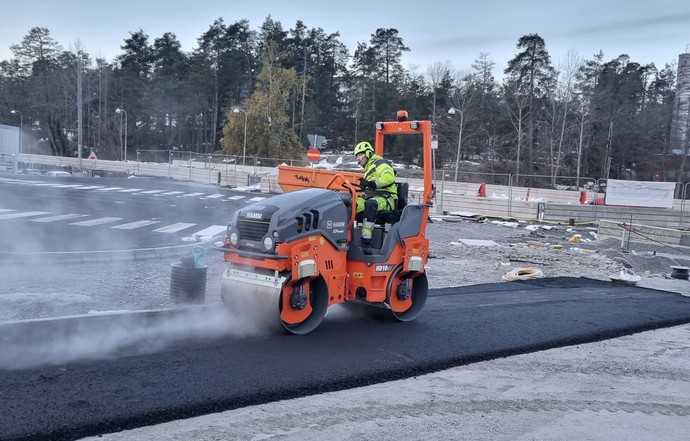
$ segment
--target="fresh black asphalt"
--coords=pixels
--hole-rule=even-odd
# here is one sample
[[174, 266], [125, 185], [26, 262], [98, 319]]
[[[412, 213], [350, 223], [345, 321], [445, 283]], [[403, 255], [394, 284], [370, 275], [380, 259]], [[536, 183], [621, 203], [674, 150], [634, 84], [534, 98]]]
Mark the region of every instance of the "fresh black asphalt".
[[417, 375], [432, 371], [498, 357], [614, 337], [640, 331], [690, 322], [690, 298], [675, 294], [584, 279], [557, 278], [537, 281], [432, 290], [424, 315], [413, 323], [396, 323], [384, 318], [330, 317], [315, 333], [300, 337], [280, 334], [251, 338], [227, 337], [201, 341], [190, 340], [156, 354], [123, 356], [115, 360], [86, 362], [28, 370], [0, 371], [0, 440], [30, 439], [63, 440], [116, 431], [282, 399], [348, 388]]

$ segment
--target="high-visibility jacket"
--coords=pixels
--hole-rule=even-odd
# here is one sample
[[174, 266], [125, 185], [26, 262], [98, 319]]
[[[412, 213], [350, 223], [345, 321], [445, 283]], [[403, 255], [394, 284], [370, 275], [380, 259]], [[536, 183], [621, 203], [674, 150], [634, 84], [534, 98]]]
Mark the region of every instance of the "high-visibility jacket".
[[376, 191], [371, 195], [366, 196], [381, 196], [397, 200], [397, 187], [395, 183], [396, 174], [393, 168], [389, 161], [385, 160], [380, 156], [375, 154], [370, 157], [365, 166], [363, 179], [367, 181], [373, 181], [376, 185]]

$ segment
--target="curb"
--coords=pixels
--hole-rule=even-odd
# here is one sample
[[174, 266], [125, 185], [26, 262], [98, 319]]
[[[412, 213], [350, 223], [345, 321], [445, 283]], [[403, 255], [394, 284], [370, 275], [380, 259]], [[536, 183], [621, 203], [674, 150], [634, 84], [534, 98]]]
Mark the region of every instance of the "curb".
[[175, 257], [189, 252], [194, 248], [198, 246], [211, 249], [212, 245], [212, 240], [205, 242], [197, 242], [181, 245], [147, 248], [119, 250], [75, 251], [64, 251], [25, 253], [0, 252], [0, 263], [5, 264], [23, 264], [49, 262], [60, 263], [85, 263], [119, 261], [132, 260], [136, 261], [157, 258]]

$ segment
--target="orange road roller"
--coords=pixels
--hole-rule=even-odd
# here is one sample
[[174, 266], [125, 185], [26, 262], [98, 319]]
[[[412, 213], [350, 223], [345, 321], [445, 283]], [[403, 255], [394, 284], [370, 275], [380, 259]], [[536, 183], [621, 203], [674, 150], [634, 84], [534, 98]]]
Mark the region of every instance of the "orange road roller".
[[408, 199], [408, 183], [396, 182], [398, 198], [396, 210], [378, 213], [371, 240], [363, 241], [361, 237], [361, 221], [356, 214], [356, 200], [362, 173], [281, 165], [278, 169], [278, 183], [285, 192], [239, 209], [228, 227], [222, 250], [227, 267], [222, 276], [221, 296], [228, 309], [238, 315], [260, 314], [257, 319], [280, 324], [289, 333], [306, 334], [316, 329], [324, 319], [330, 306], [338, 304], [358, 303], [388, 310], [395, 319], [404, 322], [414, 320], [422, 311], [427, 299], [428, 285], [425, 269], [429, 253], [429, 242], [425, 235], [434, 193], [432, 182], [432, 146], [431, 121], [408, 119], [406, 111], [399, 111], [396, 120], [376, 123], [375, 152], [384, 157], [384, 141], [392, 136], [415, 135], [421, 140], [423, 167], [423, 187], [414, 201]]

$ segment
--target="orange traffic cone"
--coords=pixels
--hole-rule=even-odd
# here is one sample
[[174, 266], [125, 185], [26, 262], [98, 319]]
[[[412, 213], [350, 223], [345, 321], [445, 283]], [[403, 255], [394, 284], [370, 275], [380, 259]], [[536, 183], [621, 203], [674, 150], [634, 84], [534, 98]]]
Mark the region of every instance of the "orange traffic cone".
[[587, 192], [585, 191], [581, 191], [579, 200], [580, 204], [587, 204]]
[[478, 193], [478, 197], [486, 197], [486, 185], [485, 183], [481, 183], [479, 187]]

